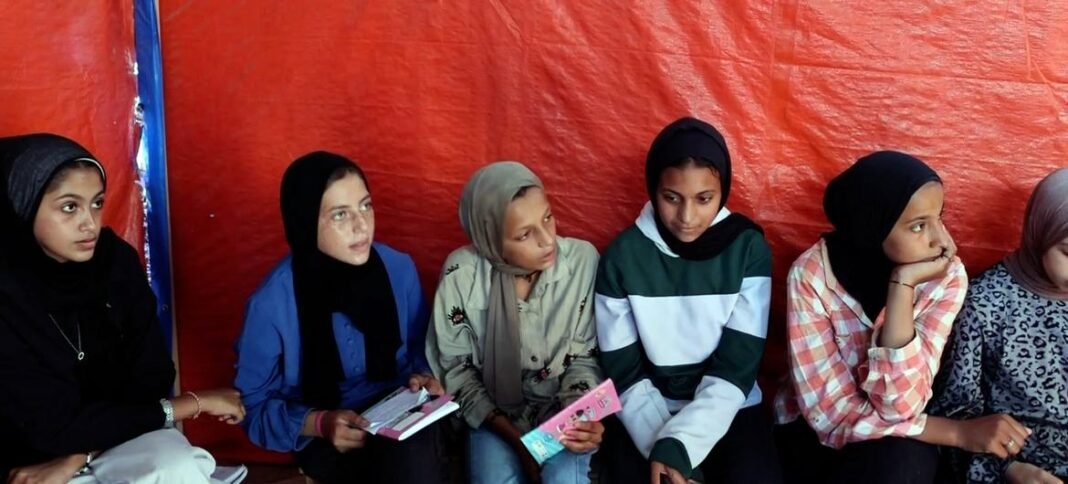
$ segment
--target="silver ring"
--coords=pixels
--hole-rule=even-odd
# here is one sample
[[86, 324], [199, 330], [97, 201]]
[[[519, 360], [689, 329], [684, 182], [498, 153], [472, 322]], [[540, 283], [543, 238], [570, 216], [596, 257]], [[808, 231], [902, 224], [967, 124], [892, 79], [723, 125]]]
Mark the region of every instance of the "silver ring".
[[1004, 445], [1007, 446], [1005, 447], [1010, 449], [1016, 446], [1016, 442], [1012, 439], [1011, 439]]

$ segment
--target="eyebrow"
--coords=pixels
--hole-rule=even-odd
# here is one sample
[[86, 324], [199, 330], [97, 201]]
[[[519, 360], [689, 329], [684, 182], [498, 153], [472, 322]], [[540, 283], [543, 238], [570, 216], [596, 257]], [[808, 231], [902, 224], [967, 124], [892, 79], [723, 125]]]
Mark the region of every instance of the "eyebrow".
[[[520, 233], [533, 227], [536, 224], [528, 224], [517, 228], [515, 233]], [[551, 207], [547, 208], [545, 212], [543, 213], [542, 218], [543, 219], [551, 213]]]
[[[698, 196], [703, 195], [711, 195], [716, 193], [716, 189], [708, 189], [697, 193]], [[681, 196], [682, 194], [673, 190], [665, 188], [664, 191], [674, 195]]]
[[[340, 204], [342, 205], [338, 205], [330, 207], [327, 211], [334, 211], [334, 210], [350, 208], [350, 205], [346, 204]], [[361, 204], [369, 200], [372, 197], [369, 195], [365, 195], [360, 201]]]
[[923, 215], [923, 216], [916, 217], [906, 222], [906, 224], [911, 224], [920, 221], [924, 221], [930, 218], [931, 217], [927, 215]]
[[[64, 199], [73, 199], [77, 201], [82, 201], [85, 199], [78, 194], [74, 193], [66, 193], [53, 198], [57, 201]], [[100, 191], [90, 199], [96, 199], [100, 197], [105, 194], [105, 191]]]

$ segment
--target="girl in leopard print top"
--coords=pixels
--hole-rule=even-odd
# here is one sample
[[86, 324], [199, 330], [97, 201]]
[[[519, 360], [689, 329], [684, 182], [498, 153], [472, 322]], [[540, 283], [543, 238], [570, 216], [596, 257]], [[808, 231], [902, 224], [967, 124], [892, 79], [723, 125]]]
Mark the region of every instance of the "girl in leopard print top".
[[936, 397], [930, 413], [954, 418], [971, 419], [1000, 414], [1010, 416], [1011, 423], [1026, 427], [1024, 439], [1005, 441], [1006, 459], [991, 453], [955, 454], [958, 476], [970, 482], [1059, 482], [1055, 476], [1068, 476], [1068, 168], [1055, 171], [1037, 186], [1028, 206], [1020, 248], [972, 281], [964, 308], [958, 317]]

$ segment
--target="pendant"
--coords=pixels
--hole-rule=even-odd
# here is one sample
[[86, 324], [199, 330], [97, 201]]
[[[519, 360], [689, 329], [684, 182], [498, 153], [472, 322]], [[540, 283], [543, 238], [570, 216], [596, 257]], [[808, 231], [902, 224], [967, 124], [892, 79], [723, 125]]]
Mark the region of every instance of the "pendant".
[[80, 351], [77, 353], [77, 357], [78, 361], [80, 361], [84, 360], [85, 356], [85, 353]]

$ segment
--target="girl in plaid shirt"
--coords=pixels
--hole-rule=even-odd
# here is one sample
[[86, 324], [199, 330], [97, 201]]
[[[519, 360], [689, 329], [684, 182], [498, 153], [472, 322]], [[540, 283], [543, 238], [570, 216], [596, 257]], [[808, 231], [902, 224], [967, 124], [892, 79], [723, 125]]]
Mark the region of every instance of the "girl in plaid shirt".
[[934, 481], [938, 458], [936, 444], [974, 448], [1026, 438], [1024, 427], [1001, 416], [967, 427], [951, 420], [928, 416], [923, 410], [932, 396], [932, 383], [953, 322], [962, 305], [967, 287], [967, 277], [953, 240], [942, 223], [943, 187], [938, 174], [918, 159], [903, 153], [884, 151], [866, 155], [832, 181], [825, 192], [824, 209], [834, 229], [796, 260], [788, 277], [788, 342], [791, 370], [789, 379], [776, 400], [777, 434], [783, 449], [785, 474], [798, 482], [930, 483]]

